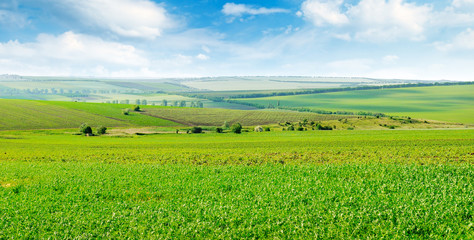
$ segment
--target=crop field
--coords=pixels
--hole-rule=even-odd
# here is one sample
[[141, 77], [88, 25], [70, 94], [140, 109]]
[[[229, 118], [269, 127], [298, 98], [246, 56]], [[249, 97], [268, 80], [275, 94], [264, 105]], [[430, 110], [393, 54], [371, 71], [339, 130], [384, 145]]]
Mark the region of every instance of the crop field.
[[339, 239], [356, 238], [451, 239], [472, 239], [474, 235], [474, 158], [474, 130], [380, 131], [275, 132], [234, 134], [168, 134], [127, 137], [102, 136], [98, 137], [73, 136], [60, 130], [48, 131], [0, 131], [0, 238], [214, 238], [324, 238]]
[[447, 86], [425, 87], [396, 89], [368, 90], [328, 93], [288, 96], [247, 99], [241, 99], [238, 101], [260, 104], [264, 106], [271, 104], [276, 105], [279, 100], [281, 107], [302, 107], [317, 110], [325, 110], [336, 111], [340, 110], [356, 112], [360, 111], [385, 113], [390, 115], [401, 116], [409, 116], [415, 118], [474, 124], [474, 85], [464, 85], [462, 86]]
[[88, 123], [94, 126], [102, 125], [107, 127], [146, 126], [176, 126], [180, 124], [154, 117], [143, 115], [137, 112], [132, 112], [128, 115], [123, 115], [122, 109], [131, 107], [133, 105], [111, 104], [83, 103], [69, 102], [41, 101], [9, 100], [0, 100], [0, 107], [2, 111], [0, 118], [0, 130], [29, 129], [44, 129], [67, 128], [76, 128], [83, 123]]
[[238, 122], [246, 126], [252, 126], [266, 124], [274, 124], [288, 121], [292, 122], [299, 121], [306, 119], [309, 121], [318, 121], [339, 119], [342, 116], [334, 115], [326, 115], [311, 113], [304, 113], [285, 111], [266, 111], [244, 110], [212, 109], [206, 108], [202, 109], [190, 108], [147, 108], [143, 114], [164, 119], [169, 119], [175, 122], [184, 124], [185, 125], [220, 126], [226, 121], [230, 124]]

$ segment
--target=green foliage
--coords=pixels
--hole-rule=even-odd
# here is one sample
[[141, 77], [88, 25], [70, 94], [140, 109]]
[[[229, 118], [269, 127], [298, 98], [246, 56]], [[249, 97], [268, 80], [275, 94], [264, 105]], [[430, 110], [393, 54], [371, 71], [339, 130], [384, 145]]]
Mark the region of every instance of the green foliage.
[[130, 113], [130, 109], [128, 108], [124, 109], [122, 109], [122, 114], [125, 115], [129, 115]]
[[83, 123], [79, 128], [79, 132], [83, 134], [92, 134], [92, 129], [87, 123]]
[[97, 134], [100, 135], [106, 134], [107, 128], [103, 126], [99, 126], [97, 129]]
[[272, 130], [271, 129], [269, 126], [265, 126], [264, 129], [264, 131], [268, 132]]
[[198, 127], [196, 126], [191, 129], [191, 133], [202, 133], [202, 129], [203, 131], [202, 127]]
[[239, 123], [234, 123], [231, 127], [231, 132], [238, 134], [240, 134], [242, 131], [242, 125]]
[[217, 133], [223, 133], [224, 132], [223, 128], [219, 127], [217, 127], [216, 130]]
[[140, 106], [138, 105], [134, 105], [133, 107], [133, 111], [137, 111], [136, 112], [140, 111]]

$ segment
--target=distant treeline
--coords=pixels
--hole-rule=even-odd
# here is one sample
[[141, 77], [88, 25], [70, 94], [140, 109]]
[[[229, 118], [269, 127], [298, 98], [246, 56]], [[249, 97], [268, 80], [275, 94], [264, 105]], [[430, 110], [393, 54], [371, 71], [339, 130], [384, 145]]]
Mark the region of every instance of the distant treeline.
[[362, 86], [354, 87], [336, 88], [314, 89], [306, 89], [287, 91], [261, 92], [250, 92], [234, 93], [227, 96], [212, 96], [212, 93], [208, 94], [204, 93], [186, 93], [185, 95], [189, 97], [209, 99], [210, 100], [218, 102], [226, 101], [226, 99], [251, 98], [259, 98], [277, 96], [301, 95], [308, 94], [326, 93], [335, 92], [353, 91], [360, 90], [373, 90], [377, 89], [400, 88], [419, 87], [436, 86], [463, 85], [470, 85], [474, 84], [474, 80], [469, 82], [461, 82], [425, 83], [403, 84], [386, 85], [378, 86]]

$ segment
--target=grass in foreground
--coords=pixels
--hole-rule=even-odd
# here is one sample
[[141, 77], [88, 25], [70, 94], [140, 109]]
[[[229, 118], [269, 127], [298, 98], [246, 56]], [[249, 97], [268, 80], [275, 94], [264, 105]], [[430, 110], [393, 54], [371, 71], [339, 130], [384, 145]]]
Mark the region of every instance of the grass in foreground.
[[451, 238], [468, 239], [473, 237], [474, 187], [473, 130], [427, 131], [365, 131], [248, 133], [240, 135], [225, 134], [177, 135], [172, 134], [128, 137], [86, 137], [65, 135], [59, 131], [13, 132], [0, 132], [0, 238], [16, 237], [21, 238], [128, 238], [338, 238], [423, 238], [440, 239]]

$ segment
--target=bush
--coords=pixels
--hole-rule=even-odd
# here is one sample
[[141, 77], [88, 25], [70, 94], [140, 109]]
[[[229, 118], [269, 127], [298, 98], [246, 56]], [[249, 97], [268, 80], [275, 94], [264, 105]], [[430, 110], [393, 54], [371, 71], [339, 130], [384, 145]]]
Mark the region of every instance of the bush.
[[292, 125], [288, 127], [288, 131], [294, 131], [295, 129], [293, 125]]
[[264, 127], [264, 130], [269, 132], [270, 131], [271, 131], [270, 127], [266, 126], [268, 127]]
[[80, 127], [79, 131], [81, 132], [79, 133], [86, 134], [92, 134], [92, 129], [87, 123], [83, 123]]
[[140, 111], [140, 106], [139, 105], [135, 105], [133, 108], [133, 111]]
[[107, 128], [103, 126], [99, 126], [97, 130], [97, 134], [100, 135], [106, 134], [106, 132]]
[[242, 127], [240, 123], [236, 123], [231, 126], [231, 130], [233, 133], [240, 134], [242, 131]]
[[191, 133], [202, 133], [202, 128], [200, 127], [194, 127], [191, 129]]
[[223, 128], [219, 127], [217, 127], [216, 130], [217, 133], [223, 133]]
[[129, 115], [130, 111], [130, 109], [126, 108], [128, 109], [122, 109], [123, 116], [124, 115]]

